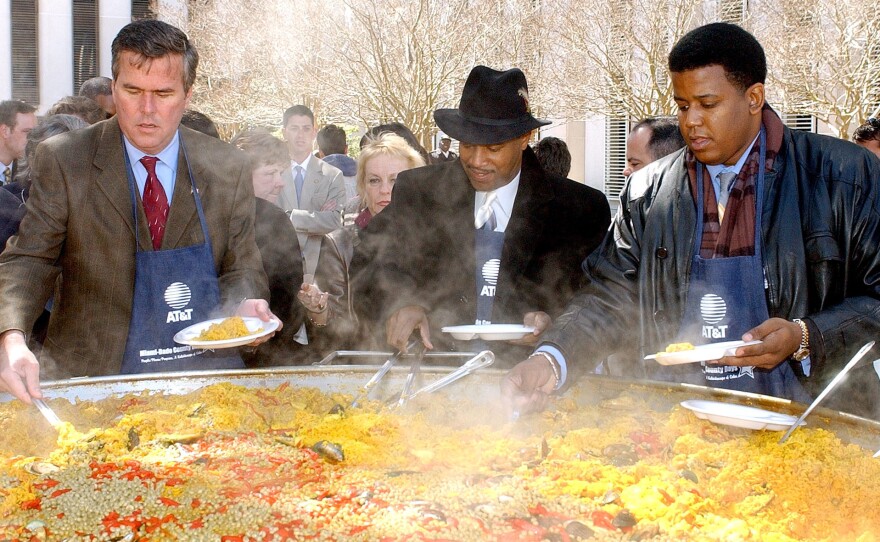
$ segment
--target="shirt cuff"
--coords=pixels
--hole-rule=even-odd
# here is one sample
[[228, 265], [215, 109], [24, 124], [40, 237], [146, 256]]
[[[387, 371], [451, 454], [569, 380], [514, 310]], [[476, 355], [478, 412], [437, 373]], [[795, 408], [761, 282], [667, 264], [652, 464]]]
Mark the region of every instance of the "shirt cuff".
[[811, 361], [810, 356], [808, 356], [805, 358], [800, 362], [805, 376], [808, 377], [810, 376], [811, 366]]
[[536, 352], [544, 352], [552, 356], [558, 363], [560, 370], [560, 378], [558, 383], [554, 389], [554, 391], [560, 389], [563, 385], [567, 378], [567, 367], [565, 358], [559, 349], [553, 346], [545, 344], [536, 349]]

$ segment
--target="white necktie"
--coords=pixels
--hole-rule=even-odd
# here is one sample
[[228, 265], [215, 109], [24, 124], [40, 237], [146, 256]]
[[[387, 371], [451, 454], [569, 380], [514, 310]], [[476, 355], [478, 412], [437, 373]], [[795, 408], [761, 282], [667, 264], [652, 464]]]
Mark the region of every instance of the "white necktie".
[[489, 229], [494, 231], [496, 224], [494, 213], [492, 207], [493, 202], [497, 199], [497, 194], [494, 190], [487, 193], [483, 203], [477, 211], [475, 217], [475, 228], [480, 229], [489, 221]]

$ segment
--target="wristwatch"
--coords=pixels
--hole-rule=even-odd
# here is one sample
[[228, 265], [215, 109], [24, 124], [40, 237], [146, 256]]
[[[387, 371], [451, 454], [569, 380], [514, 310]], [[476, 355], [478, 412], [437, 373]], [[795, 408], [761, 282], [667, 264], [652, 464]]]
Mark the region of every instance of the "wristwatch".
[[801, 329], [801, 341], [798, 350], [792, 354], [792, 358], [796, 361], [802, 361], [810, 356], [809, 341], [809, 331], [805, 322], [800, 319], [794, 319], [793, 322], [799, 325]]

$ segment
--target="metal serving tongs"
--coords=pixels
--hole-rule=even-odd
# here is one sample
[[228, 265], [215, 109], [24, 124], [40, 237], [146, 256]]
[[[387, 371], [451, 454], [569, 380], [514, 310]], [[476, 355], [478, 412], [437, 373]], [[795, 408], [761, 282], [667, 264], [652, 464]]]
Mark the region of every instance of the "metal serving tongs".
[[45, 418], [52, 426], [53, 428], [58, 429], [63, 425], [63, 423], [54, 411], [41, 399], [32, 399], [34, 404]]
[[875, 341], [870, 341], [861, 348], [846, 365], [830, 382], [780, 439], [779, 444], [785, 443], [794, 430], [799, 427], [805, 418], [830, 392], [834, 388], [843, 380], [846, 375], [867, 353], [874, 345]]
[[357, 407], [359, 403], [368, 397], [371, 392], [397, 362], [403, 356], [405, 352], [419, 344], [419, 341], [411, 341], [407, 346], [405, 350], [399, 350], [390, 357], [380, 368], [374, 375], [362, 388], [351, 404], [349, 408]]
[[397, 408], [402, 408], [413, 395], [412, 392], [414, 383], [420, 372], [420, 368], [426, 352], [426, 348], [421, 342], [416, 347], [416, 352], [408, 374], [396, 405]]
[[458, 369], [410, 394], [407, 398], [407, 401], [423, 393], [430, 393], [438, 390], [478, 370], [489, 366], [494, 363], [495, 357], [493, 352], [487, 350], [481, 352], [474, 357], [467, 361]]

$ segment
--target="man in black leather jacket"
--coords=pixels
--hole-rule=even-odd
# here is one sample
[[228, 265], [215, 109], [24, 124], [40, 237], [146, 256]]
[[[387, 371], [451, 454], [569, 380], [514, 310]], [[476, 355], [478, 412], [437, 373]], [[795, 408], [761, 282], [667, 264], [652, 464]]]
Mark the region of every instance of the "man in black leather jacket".
[[[830, 137], [789, 130], [764, 102], [763, 77], [751, 82], [730, 63], [763, 63], [763, 50], [753, 37], [735, 25], [716, 23], [693, 30], [673, 48], [669, 61], [681, 129], [689, 147], [651, 164], [631, 177], [621, 197], [621, 207], [602, 246], [584, 263], [589, 281], [545, 335], [535, 354], [514, 368], [502, 384], [503, 397], [514, 413], [542, 408], [549, 394], [594, 368], [597, 361], [628, 343], [638, 342], [642, 355], [660, 351], [682, 334], [694, 258], [695, 237], [700, 231], [693, 174], [696, 168], [732, 167], [766, 139], [767, 165], [763, 178], [759, 209], [759, 278], [763, 270], [763, 291], [768, 318], [733, 339], [764, 341], [759, 344], [737, 348], [735, 354], [716, 361], [717, 366], [772, 371], [782, 368], [795, 375], [794, 383], [814, 397], [863, 343], [880, 336], [880, 162], [859, 146]], [[849, 378], [850, 391], [839, 390], [831, 395], [839, 409], [875, 417], [880, 393], [874, 373], [867, 367]], [[653, 361], [644, 361], [649, 377], [656, 366]]]

